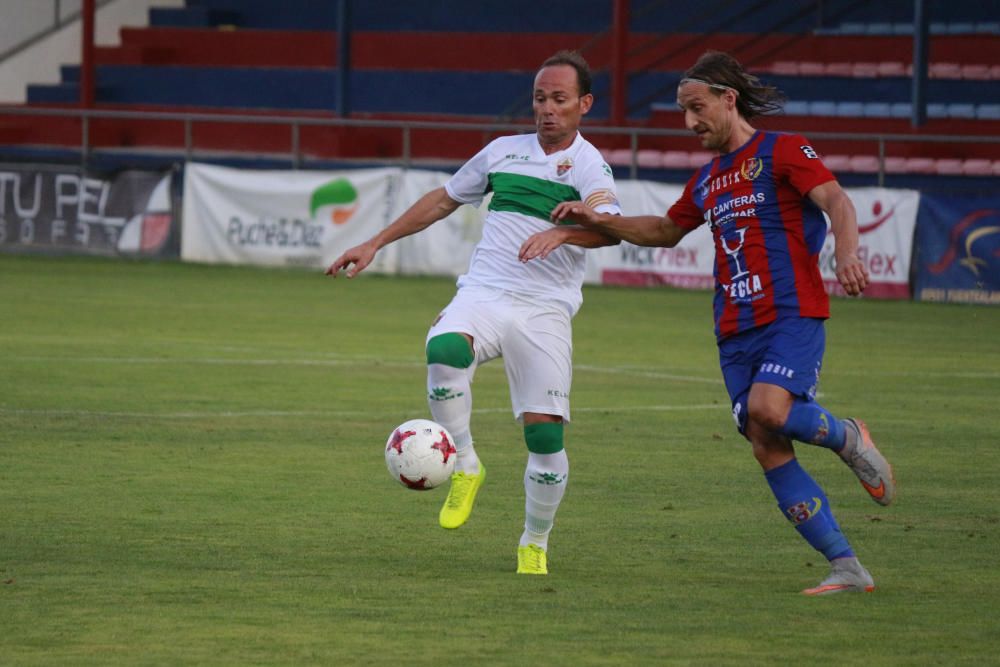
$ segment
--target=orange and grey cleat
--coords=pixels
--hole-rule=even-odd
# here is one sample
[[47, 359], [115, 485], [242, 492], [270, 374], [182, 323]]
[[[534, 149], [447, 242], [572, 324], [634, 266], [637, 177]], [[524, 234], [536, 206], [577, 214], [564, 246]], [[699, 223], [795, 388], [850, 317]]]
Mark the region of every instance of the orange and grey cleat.
[[875, 502], [881, 505], [889, 505], [895, 497], [896, 485], [892, 467], [876, 447], [864, 422], [856, 419], [845, 419], [845, 427], [847, 431], [846, 443], [839, 455], [860, 480], [861, 484]]
[[844, 592], [871, 592], [875, 590], [875, 585], [873, 579], [869, 573], [860, 563], [855, 556], [847, 558], [839, 558], [831, 561], [831, 570], [830, 575], [815, 587], [803, 590], [803, 594], [811, 596], [827, 595]]

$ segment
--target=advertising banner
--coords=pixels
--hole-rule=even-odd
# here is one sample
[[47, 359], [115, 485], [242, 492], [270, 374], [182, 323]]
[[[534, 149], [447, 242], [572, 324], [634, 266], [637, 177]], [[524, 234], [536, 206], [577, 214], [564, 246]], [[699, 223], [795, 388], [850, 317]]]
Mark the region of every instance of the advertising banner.
[[949, 197], [924, 195], [921, 200], [917, 224], [914, 281], [914, 296], [917, 300], [992, 304], [1000, 304], [1000, 197]]
[[[869, 271], [871, 282], [865, 293], [869, 298], [909, 299], [909, 277], [912, 242], [920, 196], [917, 191], [874, 188], [858, 188], [846, 190], [857, 211], [859, 231], [859, 256]], [[588, 279], [593, 282], [620, 285], [671, 285], [679, 287], [710, 288], [714, 285], [714, 243], [708, 225], [702, 225], [686, 236], [676, 248], [655, 248], [637, 247], [627, 243], [589, 252]], [[681, 186], [646, 182], [625, 181], [618, 183], [619, 197], [625, 215], [664, 214], [682, 193]], [[836, 279], [834, 259], [834, 236], [828, 233], [820, 258], [820, 269], [827, 291], [833, 294], [845, 294]]]
[[69, 253], [114, 256], [176, 256], [178, 251], [178, 226], [175, 221], [171, 173], [131, 170], [108, 174], [81, 173], [78, 168], [63, 166], [0, 165], [0, 249], [6, 252], [60, 254]]
[[[914, 190], [875, 188], [852, 188], [845, 190], [855, 206], [859, 231], [858, 256], [868, 270], [870, 282], [863, 295], [870, 298], [910, 299], [910, 266], [920, 193]], [[833, 234], [829, 232], [820, 256], [821, 274], [828, 293], [839, 295], [845, 295], [836, 278]]]
[[[609, 285], [642, 286], [671, 285], [676, 287], [707, 288], [713, 287], [714, 245], [708, 225], [703, 225], [687, 235], [676, 248], [641, 247], [625, 242], [618, 245], [588, 251], [587, 281]], [[683, 186], [642, 181], [617, 181], [618, 198], [625, 216], [664, 214], [683, 192]]]
[[[185, 178], [181, 256], [185, 261], [325, 268], [340, 252], [367, 239], [391, 222], [399, 192], [400, 169], [374, 169], [333, 172], [273, 170], [246, 170], [190, 163], [186, 166]], [[377, 255], [372, 270], [394, 272], [396, 250], [390, 246]]]
[[[240, 170], [194, 163], [187, 165], [181, 255], [187, 261], [324, 268], [346, 249], [366, 240], [392, 222], [424, 194], [445, 184], [450, 173], [392, 168], [334, 172]], [[872, 278], [866, 295], [879, 298], [908, 298], [911, 249], [919, 198], [916, 191], [863, 188], [847, 191], [857, 209], [860, 235], [859, 254]], [[676, 248], [647, 248], [625, 243], [589, 251], [585, 281], [593, 284], [713, 288], [714, 246], [711, 230], [704, 224], [686, 236]], [[478, 209], [465, 206], [420, 233], [398, 240], [378, 252], [369, 272], [458, 276], [466, 270], [471, 254], [481, 235], [488, 199]], [[682, 185], [642, 181], [619, 181], [618, 197], [626, 215], [665, 213], [682, 193]], [[829, 234], [820, 256], [821, 273], [829, 292], [842, 294], [834, 273], [834, 241]]]
[[[420, 233], [404, 238], [393, 244], [398, 247], [397, 271], [402, 274], [459, 275], [467, 270], [473, 249], [482, 236], [482, 227], [489, 200], [489, 195], [477, 209], [469, 205], [461, 206], [453, 213]], [[402, 177], [401, 196], [396, 200], [399, 205], [393, 216], [395, 218], [426, 193], [445, 184], [451, 176], [447, 172], [415, 171], [406, 171]]]

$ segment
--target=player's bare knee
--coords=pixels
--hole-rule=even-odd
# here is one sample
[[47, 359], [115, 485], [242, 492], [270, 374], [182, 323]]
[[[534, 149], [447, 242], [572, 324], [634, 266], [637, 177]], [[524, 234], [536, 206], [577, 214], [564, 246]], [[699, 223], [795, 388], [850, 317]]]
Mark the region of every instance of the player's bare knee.
[[785, 406], [765, 401], [755, 400], [752, 394], [748, 405], [748, 419], [770, 432], [775, 432], [780, 430], [784, 424], [787, 418], [787, 410]]

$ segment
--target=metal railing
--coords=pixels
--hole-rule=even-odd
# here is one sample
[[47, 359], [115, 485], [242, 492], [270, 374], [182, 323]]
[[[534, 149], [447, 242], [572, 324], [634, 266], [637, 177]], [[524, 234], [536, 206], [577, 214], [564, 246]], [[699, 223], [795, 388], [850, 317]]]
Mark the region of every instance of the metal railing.
[[[400, 133], [402, 148], [398, 157], [392, 158], [373, 156], [365, 161], [409, 167], [413, 165], [412, 138], [414, 133], [423, 130], [482, 133], [484, 145], [488, 137], [504, 134], [533, 132], [536, 128], [531, 123], [483, 123], [292, 117], [250, 114], [155, 112], [70, 108], [0, 107], [0, 118], [13, 116], [49, 117], [80, 120], [81, 126], [79, 152], [82, 165], [86, 166], [90, 155], [95, 148], [90, 141], [91, 123], [96, 120], [161, 121], [181, 123], [183, 127], [183, 158], [191, 162], [198, 154], [219, 156], [219, 150], [199, 149], [194, 144], [194, 126], [200, 123], [226, 123], [287, 126], [289, 133], [289, 151], [276, 154], [287, 160], [294, 169], [304, 166], [301, 137], [302, 127], [358, 128], [379, 128]], [[810, 132], [805, 133], [812, 140], [872, 142], [875, 146], [879, 167], [877, 174], [879, 186], [884, 184], [887, 145], [894, 143], [929, 143], [938, 144], [983, 143], [998, 144], [998, 159], [1000, 159], [1000, 136], [938, 135], [921, 135], [878, 133]], [[650, 137], [675, 137], [692, 140], [692, 133], [685, 129], [588, 126], [582, 129], [587, 138], [604, 136], [627, 137], [631, 155], [629, 178], [636, 179], [639, 171], [638, 154], [642, 139]], [[163, 146], [129, 145], [128, 150], [139, 153], [163, 150]], [[221, 152], [229, 156], [261, 155], [261, 151], [242, 151], [230, 150]], [[323, 157], [325, 161], [338, 158]], [[796, 131], [793, 126], [786, 131]]]

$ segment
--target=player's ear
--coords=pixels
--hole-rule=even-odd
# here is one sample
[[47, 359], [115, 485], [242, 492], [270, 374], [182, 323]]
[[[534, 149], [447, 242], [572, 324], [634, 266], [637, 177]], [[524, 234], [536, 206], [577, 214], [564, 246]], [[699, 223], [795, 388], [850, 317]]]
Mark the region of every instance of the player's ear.
[[581, 114], [585, 114], [589, 111], [592, 106], [593, 102], [593, 95], [589, 93], [580, 97], [580, 106]]
[[726, 100], [728, 109], [732, 109], [736, 106], [737, 98], [738, 94], [736, 90], [728, 89], [724, 93]]

